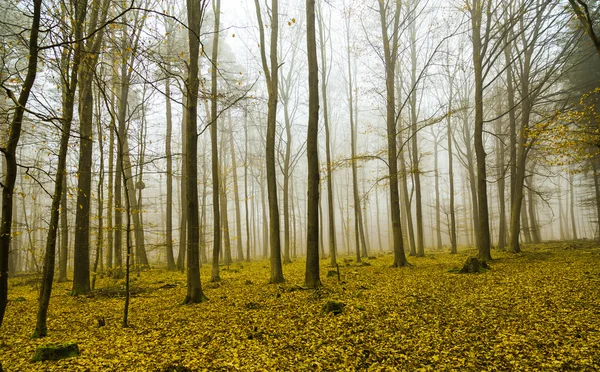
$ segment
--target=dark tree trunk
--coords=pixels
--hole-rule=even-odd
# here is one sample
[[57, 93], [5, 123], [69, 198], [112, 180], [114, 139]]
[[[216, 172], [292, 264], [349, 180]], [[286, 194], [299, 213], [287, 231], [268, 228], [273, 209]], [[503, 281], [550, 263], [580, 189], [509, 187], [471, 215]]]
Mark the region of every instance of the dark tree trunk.
[[321, 287], [319, 265], [319, 253], [318, 249], [319, 231], [319, 218], [318, 214], [319, 198], [319, 184], [318, 133], [319, 100], [318, 89], [318, 71], [315, 22], [315, 0], [306, 0], [307, 42], [308, 72], [309, 96], [309, 108], [307, 136], [308, 184], [307, 219], [307, 255], [305, 277], [305, 286], [311, 288]]
[[[184, 301], [185, 304], [199, 303], [206, 300], [201, 284], [200, 277], [199, 246], [199, 223], [197, 161], [197, 144], [198, 140], [197, 125], [197, 117], [199, 80], [200, 26], [204, 10], [207, 4], [205, 1], [195, 2], [191, 0], [187, 0], [188, 22], [188, 41], [190, 60], [188, 67], [188, 78], [186, 82], [186, 88], [188, 97], [187, 108], [187, 155], [186, 164], [187, 178], [186, 182], [188, 227], [187, 232], [187, 294]], [[216, 14], [220, 14], [220, 0], [216, 1]]]

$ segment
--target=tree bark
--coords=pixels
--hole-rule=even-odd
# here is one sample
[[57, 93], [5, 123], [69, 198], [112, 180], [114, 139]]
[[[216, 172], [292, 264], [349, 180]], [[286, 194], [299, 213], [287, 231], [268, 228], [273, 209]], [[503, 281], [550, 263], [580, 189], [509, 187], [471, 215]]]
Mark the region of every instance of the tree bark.
[[477, 179], [477, 191], [478, 213], [479, 224], [476, 231], [478, 256], [481, 261], [489, 261], [492, 259], [490, 249], [490, 234], [488, 208], [486, 162], [485, 160], [486, 156], [483, 139], [483, 127], [484, 123], [483, 112], [483, 81], [481, 28], [482, 18], [482, 11], [481, 0], [473, 0], [473, 5], [471, 9], [471, 16], [473, 55], [473, 60], [475, 79], [475, 114], [474, 137], [474, 143], [476, 159]]
[[234, 198], [236, 219], [236, 235], [237, 261], [244, 261], [244, 253], [242, 245], [242, 240], [241, 217], [241, 213], [239, 197], [238, 179], [237, 170], [237, 165], [234, 142], [233, 135], [233, 123], [231, 119], [231, 113], [229, 110], [228, 116], [230, 127], [230, 131], [229, 142], [230, 146], [232, 167], [233, 185]]
[[218, 95], [218, 82], [217, 77], [218, 55], [220, 14], [220, 0], [216, 0], [213, 4], [214, 14], [214, 26], [211, 75], [211, 114], [210, 118], [211, 156], [211, 165], [213, 189], [213, 194], [212, 198], [213, 206], [213, 247], [212, 258], [211, 281], [216, 282], [220, 281], [219, 264], [219, 255], [221, 251], [221, 220], [219, 200], [220, 191], [219, 178], [218, 129], [217, 111], [218, 105], [217, 99]]
[[271, 5], [271, 14], [270, 59], [270, 70], [266, 57], [264, 37], [264, 30], [260, 8], [258, 0], [255, 0], [256, 12], [259, 24], [261, 52], [261, 58], [264, 72], [267, 80], [268, 94], [267, 132], [266, 139], [266, 158], [267, 192], [269, 208], [269, 232], [271, 269], [270, 278], [270, 283], [279, 283], [284, 281], [282, 266], [280, 239], [280, 225], [278, 204], [275, 159], [276, 119], [278, 96], [278, 71], [279, 67], [277, 59], [278, 21], [279, 16], [278, 11], [278, 0], [272, 0]]
[[400, 0], [395, 1], [396, 8], [393, 17], [393, 31], [391, 39], [388, 35], [388, 28], [387, 10], [383, 0], [378, 0], [383, 41], [386, 85], [386, 115], [387, 131], [388, 153], [388, 162], [390, 182], [390, 205], [393, 237], [394, 257], [393, 267], [406, 266], [408, 263], [405, 256], [402, 238], [402, 231], [400, 221], [400, 211], [398, 185], [398, 176], [396, 130], [395, 93], [394, 80], [398, 46], [398, 32], [400, 12]]
[[319, 218], [318, 214], [319, 198], [319, 184], [318, 133], [319, 110], [318, 75], [318, 70], [315, 23], [315, 0], [306, 0], [307, 42], [308, 74], [309, 98], [309, 108], [308, 119], [307, 140], [306, 144], [307, 148], [308, 174], [307, 185], [308, 189], [307, 212], [307, 254], [305, 276], [305, 286], [309, 288], [316, 288], [321, 286], [319, 264], [319, 252], [318, 248], [319, 232]]
[[165, 82], [166, 121], [165, 155], [166, 159], [166, 184], [167, 191], [166, 198], [166, 227], [165, 231], [166, 239], [166, 247], [167, 269], [170, 270], [175, 270], [176, 266], [173, 251], [172, 210], [173, 212], [173, 162], [171, 149], [172, 135], [172, 113], [171, 100], [170, 79], [168, 76]]
[[[197, 125], [199, 78], [200, 28], [204, 10], [207, 4], [205, 0], [198, 2], [191, 0], [186, 1], [188, 16], [188, 42], [190, 61], [188, 67], [188, 78], [186, 82], [186, 87], [188, 99], [187, 106], [187, 152], [186, 167], [187, 177], [186, 182], [188, 227], [187, 232], [187, 294], [184, 300], [185, 304], [199, 303], [206, 300], [201, 284], [200, 275], [199, 248], [199, 223], [197, 161], [197, 144], [198, 140]], [[220, 0], [216, 0], [217, 8], [216, 14], [219, 14]]]

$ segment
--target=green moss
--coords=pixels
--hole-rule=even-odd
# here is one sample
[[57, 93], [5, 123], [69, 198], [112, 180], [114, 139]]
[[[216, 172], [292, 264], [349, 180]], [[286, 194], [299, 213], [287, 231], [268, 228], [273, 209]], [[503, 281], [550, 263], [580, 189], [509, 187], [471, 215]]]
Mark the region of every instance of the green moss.
[[77, 343], [64, 343], [66, 344], [50, 345], [42, 345], [38, 347], [32, 359], [33, 362], [48, 360], [56, 360], [78, 356], [80, 355], [79, 349]]

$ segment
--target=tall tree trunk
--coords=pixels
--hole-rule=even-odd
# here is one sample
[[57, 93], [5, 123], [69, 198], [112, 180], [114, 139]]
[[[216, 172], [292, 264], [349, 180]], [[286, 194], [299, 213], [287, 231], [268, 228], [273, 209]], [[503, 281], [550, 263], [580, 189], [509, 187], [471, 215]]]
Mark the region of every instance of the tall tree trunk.
[[[541, 242], [539, 227], [536, 216], [535, 199], [534, 200], [533, 183], [532, 179], [533, 177], [533, 171], [531, 176], [526, 179], [526, 182], [528, 190], [528, 207], [530, 227], [531, 234], [533, 243], [537, 244]], [[533, 164], [532, 169], [536, 166]]]
[[115, 137], [114, 139], [115, 131], [115, 116], [113, 115], [115, 98], [113, 89], [111, 96], [110, 107], [111, 113], [110, 117], [109, 130], [108, 171], [108, 182], [107, 187], [108, 191], [107, 210], [107, 237], [106, 262], [109, 275], [112, 275], [112, 271], [114, 259], [113, 252], [114, 254], [114, 236], [113, 229], [114, 231], [113, 210], [114, 188], [114, 154], [115, 150], [114, 145]]
[[564, 222], [564, 217], [562, 197], [561, 182], [560, 178], [558, 181], [558, 218], [560, 233], [560, 238], [561, 240], [565, 240], [567, 239], [566, 234], [566, 230]]
[[220, 163], [219, 170], [220, 168], [220, 202], [221, 232], [223, 241], [222, 254], [223, 263], [228, 266], [232, 263], [231, 246], [228, 209], [227, 190], [227, 181], [228, 171], [225, 162], [225, 153], [226, 149], [225, 144], [226, 139], [225, 134], [222, 135], [220, 147], [221, 151], [219, 159]]
[[166, 229], [165, 233], [166, 237], [166, 250], [167, 266], [168, 270], [175, 270], [176, 266], [173, 251], [172, 211], [173, 209], [173, 163], [171, 150], [172, 134], [172, 115], [171, 100], [170, 79], [168, 76], [165, 82], [166, 119], [166, 137], [165, 142], [166, 171], [167, 190], [166, 201]]
[[66, 175], [63, 180], [63, 186], [61, 194], [60, 215], [60, 238], [61, 236], [60, 244], [59, 267], [59, 275], [58, 282], [65, 282], [68, 280], [67, 275], [68, 251], [69, 247], [68, 241], [69, 239], [68, 228], [68, 214], [67, 195], [68, 191], [67, 186], [68, 184]]
[[210, 131], [211, 143], [211, 147], [213, 194], [212, 200], [213, 204], [213, 247], [212, 258], [211, 281], [216, 282], [220, 281], [219, 264], [219, 256], [221, 249], [221, 221], [219, 199], [220, 190], [219, 179], [218, 129], [218, 111], [217, 113], [218, 104], [217, 100], [218, 96], [218, 82], [217, 77], [218, 55], [219, 38], [220, 16], [220, 0], [216, 0], [213, 4], [214, 16], [214, 28], [212, 53], [211, 84], [211, 113], [210, 120], [211, 126]]
[[307, 224], [307, 254], [305, 276], [305, 286], [309, 288], [321, 287], [319, 264], [319, 252], [318, 248], [319, 232], [319, 218], [318, 214], [319, 200], [319, 189], [320, 185], [319, 178], [318, 137], [319, 106], [318, 79], [318, 70], [315, 23], [315, 0], [306, 0], [307, 42], [308, 74], [309, 96], [309, 104], [307, 138], [306, 144], [307, 148], [308, 173]]
[[[187, 106], [187, 152], [186, 166], [187, 178], [186, 182], [188, 227], [187, 232], [187, 293], [183, 303], [189, 304], [201, 302], [207, 300], [201, 287], [199, 253], [199, 223], [197, 161], [197, 145], [198, 139], [197, 122], [199, 80], [200, 25], [207, 2], [203, 0], [199, 2], [188, 0], [186, 1], [188, 16], [188, 41], [190, 61], [188, 67], [188, 78], [186, 82], [186, 87], [188, 99]], [[215, 14], [219, 14], [220, 0], [217, 0]]]
[[318, 12], [319, 18], [319, 38], [321, 53], [321, 92], [323, 108], [323, 115], [325, 134], [326, 160], [327, 205], [328, 228], [329, 242], [330, 264], [333, 268], [337, 266], [337, 254], [336, 237], [335, 220], [333, 190], [333, 181], [331, 139], [327, 95], [328, 76], [327, 53], [327, 49], [324, 32], [324, 20], [319, 2]]
[[411, 9], [409, 30], [411, 43], [410, 45], [411, 55], [411, 91], [409, 99], [410, 103], [411, 137], [412, 168], [410, 173], [413, 175], [415, 196], [416, 216], [416, 222], [417, 232], [416, 230], [417, 243], [416, 252], [418, 257], [424, 257], [424, 241], [423, 220], [422, 201], [421, 188], [418, 145], [418, 132], [417, 123], [418, 119], [417, 106], [417, 57], [416, 25], [412, 15], [417, 9]]
[[269, 229], [270, 251], [271, 270], [270, 283], [279, 283], [284, 281], [282, 266], [280, 238], [280, 225], [278, 204], [275, 159], [276, 119], [278, 96], [278, 71], [279, 67], [277, 59], [278, 29], [278, 0], [272, 0], [271, 5], [271, 14], [270, 57], [270, 70], [266, 57], [264, 37], [264, 30], [259, 3], [255, 0], [256, 11], [259, 24], [262, 66], [267, 80], [268, 92], [268, 109], [267, 120], [266, 153], [267, 191], [268, 196], [269, 212]]
[[596, 239], [600, 239], [600, 175], [598, 169], [598, 157], [591, 159], [592, 164], [594, 181], [595, 197], [594, 199], [596, 208], [596, 223], [597, 225], [594, 232]]
[[294, 67], [294, 60], [292, 57], [291, 66], [288, 73], [288, 77], [285, 86], [284, 92], [281, 94], [283, 103], [286, 139], [283, 172], [284, 181], [283, 182], [284, 235], [284, 263], [291, 263], [290, 254], [290, 222], [289, 209], [290, 197], [289, 195], [291, 171], [291, 147], [293, 139], [291, 129], [291, 122], [289, 112], [289, 95], [291, 87], [290, 76]]
[[[103, 240], [104, 236], [103, 234], [104, 226], [103, 228], [104, 217], [103, 219], [104, 183], [105, 172], [104, 169], [104, 146], [103, 135], [101, 125], [100, 115], [97, 115], [97, 129], [99, 152], [99, 166], [97, 190], [97, 217], [98, 221], [96, 241], [96, 252], [92, 275], [91, 290], [94, 291], [98, 272], [103, 272], [102, 257]], [[99, 99], [98, 101], [97, 108], [98, 114], [100, 113]]]
[[[411, 209], [411, 202], [408, 187], [408, 181], [404, 148], [405, 144], [404, 139], [404, 130], [402, 116], [398, 112], [397, 129], [397, 135], [398, 141], [397, 143], [399, 155], [400, 183], [399, 197], [401, 198], [401, 225], [402, 231], [407, 231], [402, 240], [407, 242], [410, 256], [415, 256], [416, 254], [415, 233], [414, 235], [413, 221]], [[398, 110], [401, 110], [403, 105], [402, 98], [402, 85], [401, 74], [397, 74], [395, 80], [396, 98]], [[400, 64], [396, 67], [400, 69]]]
[[395, 1], [396, 8], [393, 17], [394, 18], [391, 39], [388, 35], [388, 28], [387, 9], [383, 0], [378, 0], [383, 42], [386, 83], [386, 111], [388, 154], [388, 162], [390, 182], [390, 205], [393, 236], [394, 258], [393, 266], [396, 267], [406, 266], [408, 264], [405, 256], [402, 235], [400, 220], [400, 211], [398, 185], [397, 144], [396, 138], [397, 134], [396, 130], [395, 93], [394, 79], [396, 62], [398, 50], [398, 31], [400, 12], [400, 0]]
[[[447, 127], [447, 144], [448, 158], [449, 198], [450, 220], [449, 233], [450, 237], [451, 249], [450, 254], [456, 254], [457, 252], [456, 216], [455, 201], [454, 179], [453, 156], [453, 151], [452, 147], [453, 143], [452, 124], [451, 115], [448, 115], [446, 123]], [[452, 112], [453, 108], [453, 83], [454, 79], [452, 76], [449, 83], [450, 87], [448, 107], [448, 113]]]
[[572, 239], [577, 241], [578, 237], [575, 217], [575, 209], [574, 186], [574, 177], [573, 172], [569, 172], [569, 188], [570, 198], [569, 196], [570, 202], [570, 211], [571, 223]]
[[[91, 58], [86, 58], [84, 63], [80, 66], [78, 79], [80, 83], [79, 92], [80, 149], [78, 165], [78, 174], [76, 220], [76, 226], [74, 244], [74, 268], [72, 294], [84, 294], [90, 292], [90, 235], [91, 193], [93, 142], [93, 93], [92, 88], [95, 69], [98, 62], [98, 54], [102, 45], [103, 31], [87, 39], [84, 46], [86, 55]], [[98, 25], [104, 23], [108, 11], [109, 1], [95, 2], [92, 9], [94, 13], [90, 16], [89, 32], [95, 31]], [[102, 20], [98, 23], [98, 13], [102, 9]], [[85, 17], [86, 10], [82, 10], [84, 15], [82, 22]], [[80, 6], [88, 7], [86, 2]]]
[[[498, 181], [497, 182], [498, 194], [499, 216], [498, 243], [497, 248], [500, 250], [505, 250], [506, 246], [506, 216], [505, 183], [505, 147], [500, 136], [503, 134], [502, 121], [498, 118], [495, 123], [496, 127], [496, 136], [498, 136], [496, 142], [496, 164]], [[502, 105], [498, 102], [497, 109], [497, 114], [499, 117], [502, 113]], [[501, 102], [500, 97], [497, 97], [499, 102]]]
[[440, 250], [442, 249], [441, 224], [441, 209], [440, 202], [439, 179], [438, 154], [439, 142], [437, 136], [434, 140], [434, 168], [435, 176], [434, 174], [435, 188], [435, 227], [436, 241], [437, 249]]
[[473, 0], [473, 5], [471, 9], [471, 26], [472, 33], [471, 37], [473, 48], [473, 60], [475, 80], [475, 106], [474, 143], [476, 159], [477, 179], [477, 196], [478, 208], [477, 212], [479, 222], [476, 233], [478, 255], [481, 260], [488, 261], [492, 260], [490, 249], [490, 234], [488, 208], [486, 164], [485, 159], [486, 155], [484, 147], [483, 134], [484, 117], [483, 96], [484, 85], [483, 78], [483, 57], [481, 54], [483, 49], [481, 37], [482, 9], [481, 0]]
[[244, 261], [244, 253], [242, 245], [241, 212], [240, 208], [239, 195], [238, 182], [237, 169], [237, 165], [234, 142], [233, 135], [233, 123], [231, 119], [231, 113], [229, 110], [228, 116], [230, 127], [230, 132], [229, 141], [231, 154], [234, 198], [236, 218], [236, 237], [237, 259], [239, 261]]
[[[177, 269], [183, 272], [185, 267], [187, 247], [187, 228], [188, 224], [187, 213], [187, 192], [186, 188], [187, 180], [187, 172], [186, 168], [187, 158], [187, 120], [188, 122], [187, 107], [188, 103], [187, 94], [184, 89], [182, 102], [183, 101], [182, 110], [183, 108], [181, 129], [182, 137], [181, 173], [180, 188], [180, 212], [179, 221], [180, 229], [179, 250], [177, 260]], [[212, 140], [212, 125], [211, 127], [211, 142]]]
[[[263, 251], [262, 255], [264, 259], [268, 257], [269, 249], [268, 219], [267, 212], [265, 190], [265, 183], [262, 178], [260, 182], [261, 194], [261, 202], [262, 218], [263, 236], [262, 241]], [[261, 178], [264, 177], [264, 171], [265, 170], [261, 169]]]
[[361, 263], [361, 243], [363, 248], [362, 250], [367, 251], [364, 247], [364, 234], [362, 234], [362, 218], [360, 198], [358, 187], [358, 181], [356, 160], [357, 125], [355, 115], [354, 107], [356, 104], [353, 99], [354, 85], [353, 87], [353, 73], [351, 65], [351, 55], [350, 51], [351, 47], [350, 42], [350, 19], [348, 16], [346, 30], [348, 82], [348, 96], [349, 108], [351, 145], [351, 164], [352, 184], [354, 208], [355, 226], [355, 235], [356, 261]]
[[[247, 118], [248, 114], [246, 106], [244, 109], [244, 191], [245, 199], [244, 197], [245, 209], [246, 233], [246, 261], [250, 262], [250, 248], [251, 246], [250, 239], [249, 208], [248, 179], [248, 170], [249, 166], [248, 157], [248, 133], [247, 126], [248, 128]], [[253, 205], [254, 208], [254, 202]]]

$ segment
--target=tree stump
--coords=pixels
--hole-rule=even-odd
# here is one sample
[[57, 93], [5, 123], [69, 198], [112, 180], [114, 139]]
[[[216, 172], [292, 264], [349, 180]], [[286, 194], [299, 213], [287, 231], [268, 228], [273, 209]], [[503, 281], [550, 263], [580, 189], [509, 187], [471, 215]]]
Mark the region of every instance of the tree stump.
[[459, 273], [477, 273], [484, 272], [485, 269], [490, 269], [489, 265], [484, 261], [480, 261], [475, 257], [469, 257], [463, 266]]
[[66, 343], [68, 344], [50, 345], [43, 345], [38, 347], [32, 359], [33, 362], [48, 360], [56, 360], [78, 356], [80, 355], [77, 343]]
[[336, 301], [331, 301], [331, 300], [324, 304], [322, 308], [323, 312], [328, 313], [332, 313], [335, 315], [341, 314], [345, 305], [346, 304]]

